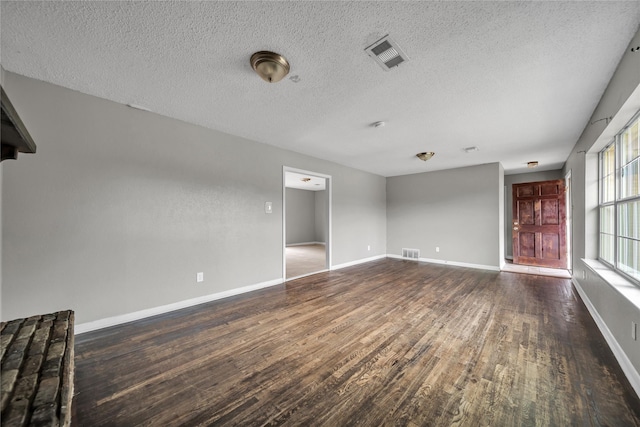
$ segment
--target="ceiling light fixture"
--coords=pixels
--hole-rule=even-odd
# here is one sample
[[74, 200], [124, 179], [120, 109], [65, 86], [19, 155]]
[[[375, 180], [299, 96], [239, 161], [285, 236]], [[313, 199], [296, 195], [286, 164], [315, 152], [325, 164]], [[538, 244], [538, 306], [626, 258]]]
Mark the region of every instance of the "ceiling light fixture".
[[473, 146], [471, 147], [463, 148], [463, 151], [467, 153], [475, 152], [479, 151], [479, 148], [477, 146]]
[[534, 168], [538, 167], [538, 161], [531, 161], [527, 163], [527, 167], [530, 168]]
[[286, 58], [276, 53], [268, 51], [260, 51], [253, 54], [250, 59], [251, 66], [264, 81], [271, 83], [275, 83], [283, 79], [289, 72], [290, 66]]
[[415, 155], [419, 158], [419, 159], [426, 162], [428, 160], [432, 158], [435, 154], [434, 152], [422, 152]]

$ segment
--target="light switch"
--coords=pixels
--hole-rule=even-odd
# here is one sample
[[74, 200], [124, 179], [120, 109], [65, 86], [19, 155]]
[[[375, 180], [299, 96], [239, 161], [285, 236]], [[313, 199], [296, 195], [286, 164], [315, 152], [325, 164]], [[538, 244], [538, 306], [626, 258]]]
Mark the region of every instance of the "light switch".
[[265, 202], [265, 213], [270, 214], [272, 213], [272, 202]]

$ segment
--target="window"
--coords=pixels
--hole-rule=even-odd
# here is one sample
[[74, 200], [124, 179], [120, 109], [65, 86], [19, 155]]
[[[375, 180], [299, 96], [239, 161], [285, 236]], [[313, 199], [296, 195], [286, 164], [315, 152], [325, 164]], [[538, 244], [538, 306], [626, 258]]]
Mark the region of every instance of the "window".
[[600, 217], [599, 234], [599, 259], [640, 284], [640, 114], [637, 114], [628, 126], [623, 129], [605, 149], [600, 152], [599, 162], [600, 168], [599, 181], [600, 187], [599, 210]]

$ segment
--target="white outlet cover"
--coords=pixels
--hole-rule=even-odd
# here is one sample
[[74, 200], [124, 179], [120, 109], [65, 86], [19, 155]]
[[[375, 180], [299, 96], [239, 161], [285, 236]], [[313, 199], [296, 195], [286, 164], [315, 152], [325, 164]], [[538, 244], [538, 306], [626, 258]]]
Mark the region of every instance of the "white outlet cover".
[[204, 273], [202, 272], [198, 272], [197, 275], [197, 280], [198, 284], [199, 282], [203, 282], [204, 280]]

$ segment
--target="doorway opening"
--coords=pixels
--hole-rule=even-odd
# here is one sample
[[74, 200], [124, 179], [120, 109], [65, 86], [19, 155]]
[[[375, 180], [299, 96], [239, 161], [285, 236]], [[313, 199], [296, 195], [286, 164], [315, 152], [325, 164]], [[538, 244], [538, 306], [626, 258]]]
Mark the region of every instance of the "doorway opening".
[[315, 172], [286, 167], [283, 167], [283, 276], [285, 281], [310, 275], [329, 270], [331, 266], [331, 176]]

